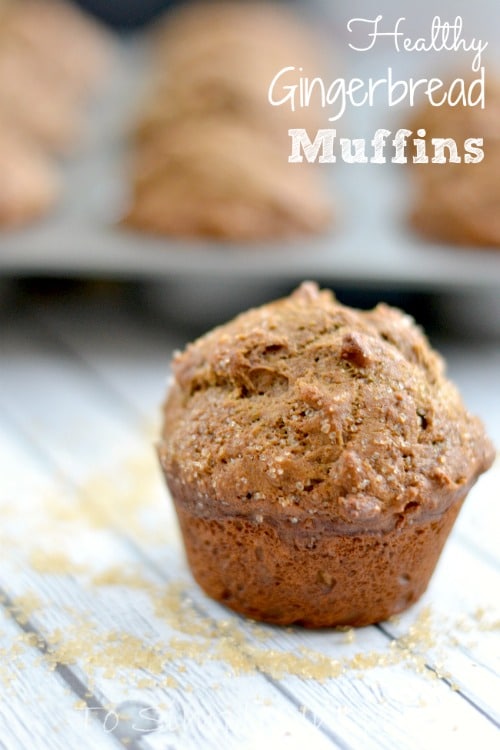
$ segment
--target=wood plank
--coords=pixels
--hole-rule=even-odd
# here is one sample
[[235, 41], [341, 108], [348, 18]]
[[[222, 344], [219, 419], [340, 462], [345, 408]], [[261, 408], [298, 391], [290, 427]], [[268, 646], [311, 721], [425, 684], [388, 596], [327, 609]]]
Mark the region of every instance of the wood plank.
[[467, 340], [459, 343], [450, 341], [440, 343], [439, 348], [446, 360], [448, 369], [448, 375], [457, 385], [469, 410], [480, 415], [496, 445], [500, 447], [500, 395], [498, 389], [498, 383], [500, 372], [500, 349], [497, 342], [493, 339], [484, 341]]
[[78, 698], [69, 688], [67, 683], [59, 673], [50, 670], [41, 663], [37, 650], [31, 645], [33, 639], [29, 633], [22, 632], [13, 620], [0, 610], [0, 653], [3, 661], [0, 670], [0, 745], [7, 750], [18, 750], [25, 747], [35, 750], [82, 750], [82, 733], [85, 738], [86, 746], [98, 750], [109, 750], [118, 747], [114, 738], [102, 732], [100, 724], [93, 719], [83, 723], [77, 704]]
[[44, 334], [57, 338], [56, 346], [65, 346], [104, 383], [110, 387], [115, 396], [118, 394], [145, 419], [151, 419], [151, 414], [156, 414], [164, 397], [172, 352], [177, 348], [183, 348], [190, 334], [173, 331], [166, 320], [154, 315], [140, 299], [131, 309], [132, 301], [123, 293], [116, 296], [99, 294], [83, 300], [79, 295], [71, 300], [51, 298], [49, 305], [40, 303], [28, 312], [28, 320], [34, 318], [44, 324]]

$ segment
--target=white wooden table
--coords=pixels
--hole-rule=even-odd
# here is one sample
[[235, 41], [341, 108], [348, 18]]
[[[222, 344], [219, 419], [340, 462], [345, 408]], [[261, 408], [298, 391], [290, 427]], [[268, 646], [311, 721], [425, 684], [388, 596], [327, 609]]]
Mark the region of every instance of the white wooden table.
[[[152, 441], [172, 349], [184, 342], [163, 321], [109, 293], [86, 300], [71, 297], [18, 299], [0, 306], [0, 501], [1, 505], [0, 628], [0, 750], [103, 750], [120, 747], [148, 750], [218, 748], [318, 748], [408, 750], [473, 747], [483, 750], [500, 746], [500, 688], [498, 591], [500, 470], [498, 463], [473, 491], [454, 530], [425, 599], [398, 620], [355, 631], [309, 631], [258, 626], [238, 617], [206, 598], [191, 579], [184, 560], [171, 507], [157, 469]], [[498, 343], [446, 344], [450, 373], [460, 385], [470, 408], [480, 414], [500, 446], [500, 352]]]

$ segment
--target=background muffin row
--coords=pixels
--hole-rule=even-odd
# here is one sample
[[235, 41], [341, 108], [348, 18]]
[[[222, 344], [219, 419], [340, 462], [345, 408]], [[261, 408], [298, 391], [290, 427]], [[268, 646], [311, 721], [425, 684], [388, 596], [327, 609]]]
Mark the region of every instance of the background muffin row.
[[[150, 35], [151, 58], [146, 74], [149, 92], [134, 103], [135, 113], [123, 127], [130, 134], [122, 161], [128, 165], [122, 190], [127, 194], [119, 210], [126, 226], [142, 233], [168, 238], [213, 239], [244, 243], [314, 236], [334, 237], [345, 218], [342, 178], [334, 165], [288, 164], [290, 127], [305, 127], [311, 135], [327, 124], [324, 112], [313, 106], [294, 113], [267, 103], [269, 81], [283, 65], [299, 60], [308, 70], [347, 75], [340, 63], [324, 62], [333, 56], [324, 37], [280, 4], [227, 2], [190, 4], [160, 22]], [[28, 223], [51, 211], [61, 193], [60, 159], [78, 147], [87, 97], [106, 76], [110, 36], [70, 4], [55, 0], [24, 0], [0, 4], [0, 159], [3, 166], [0, 200], [0, 224], [6, 227]], [[500, 88], [488, 79], [487, 108], [419, 108], [409, 128], [425, 128], [427, 140], [448, 135], [461, 140], [471, 133], [484, 134], [486, 157], [481, 164], [412, 164], [403, 177], [414, 190], [408, 225], [429, 239], [471, 246], [500, 247], [500, 185], [495, 172], [500, 157], [498, 129]], [[399, 125], [407, 125], [403, 113]]]

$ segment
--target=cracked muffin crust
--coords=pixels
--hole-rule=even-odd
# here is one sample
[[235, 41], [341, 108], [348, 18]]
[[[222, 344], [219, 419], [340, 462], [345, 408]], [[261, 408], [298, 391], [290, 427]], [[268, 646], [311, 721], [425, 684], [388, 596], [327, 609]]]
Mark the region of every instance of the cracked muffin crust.
[[279, 623], [299, 622], [308, 626], [361, 625], [380, 620], [405, 608], [423, 593], [467, 490], [493, 461], [493, 450], [479, 421], [467, 413], [455, 388], [445, 377], [443, 363], [409, 316], [383, 305], [365, 313], [342, 306], [329, 293], [308, 282], [287, 298], [248, 312], [196, 341], [173, 360], [174, 381], [164, 408], [164, 426], [158, 452], [174, 500], [194, 577], [211, 596], [254, 618]]

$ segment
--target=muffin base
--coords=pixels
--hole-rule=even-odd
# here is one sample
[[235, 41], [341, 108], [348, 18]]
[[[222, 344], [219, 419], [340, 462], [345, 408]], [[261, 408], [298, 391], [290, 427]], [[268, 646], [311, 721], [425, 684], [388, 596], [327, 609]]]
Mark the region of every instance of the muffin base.
[[346, 534], [328, 530], [312, 534], [284, 521], [264, 518], [260, 523], [245, 517], [208, 518], [196, 515], [174, 499], [188, 559], [194, 578], [209, 596], [238, 612], [253, 619], [281, 625], [298, 624], [311, 628], [339, 626], [365, 626], [385, 619], [403, 611], [419, 599], [427, 587], [443, 547], [465, 498], [465, 493], [439, 516], [420, 521], [403, 515], [393, 530]]

